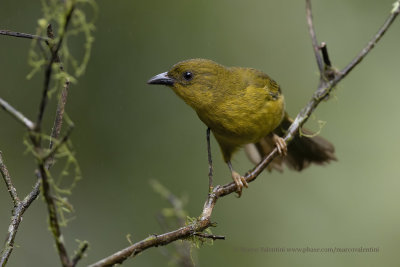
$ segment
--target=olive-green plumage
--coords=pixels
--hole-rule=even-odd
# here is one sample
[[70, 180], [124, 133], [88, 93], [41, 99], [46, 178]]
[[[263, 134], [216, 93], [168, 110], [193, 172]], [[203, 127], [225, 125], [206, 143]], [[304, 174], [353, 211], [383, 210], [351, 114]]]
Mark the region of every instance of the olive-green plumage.
[[[284, 100], [278, 85], [264, 73], [253, 69], [237, 68], [227, 68], [209, 60], [197, 59], [177, 63], [167, 74], [176, 81], [171, 89], [196, 111], [200, 119], [211, 129], [219, 144], [226, 162], [230, 160], [233, 152], [241, 146], [259, 141], [263, 137], [274, 130], [280, 123], [284, 115]], [[192, 78], [189, 82], [183, 78], [182, 73], [192, 72]]]
[[[224, 159], [231, 168], [232, 176], [236, 175], [231, 167], [230, 162], [233, 153], [239, 148], [247, 144], [255, 143], [256, 147], [252, 153], [257, 152], [261, 155], [268, 153], [277, 142], [274, 133], [281, 133], [285, 130], [281, 126], [287, 127], [289, 119], [285, 112], [284, 98], [278, 84], [263, 72], [250, 68], [226, 67], [207, 59], [192, 59], [177, 63], [167, 72], [158, 75], [149, 80], [148, 84], [163, 84], [171, 87], [174, 92], [195, 110], [200, 119], [211, 129], [220, 146]], [[319, 137], [308, 139], [305, 146], [289, 146], [288, 153], [288, 161], [281, 159], [276, 160], [272, 166], [279, 169], [282, 162], [288, 163], [289, 167], [300, 170], [311, 162], [322, 163], [334, 159], [333, 152], [333, 147], [329, 142]], [[304, 151], [291, 151], [291, 147], [300, 148]], [[294, 141], [300, 143], [302, 138], [298, 138]], [[250, 156], [253, 160], [258, 157]], [[315, 157], [316, 152], [319, 156]]]

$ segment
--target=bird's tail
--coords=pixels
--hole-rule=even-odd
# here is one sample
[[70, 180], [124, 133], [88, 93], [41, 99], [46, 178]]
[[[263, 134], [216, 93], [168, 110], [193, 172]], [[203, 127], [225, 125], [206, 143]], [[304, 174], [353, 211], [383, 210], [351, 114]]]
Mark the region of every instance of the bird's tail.
[[[283, 164], [294, 170], [300, 171], [313, 163], [320, 165], [328, 163], [333, 160], [337, 160], [334, 154], [334, 146], [327, 140], [319, 136], [314, 136], [312, 132], [306, 129], [302, 129], [303, 136], [296, 135], [288, 146], [288, 151], [287, 156], [283, 157], [281, 156], [274, 159], [269, 166], [268, 170], [277, 169], [275, 170], [283, 171]], [[275, 144], [270, 134], [254, 144], [246, 145], [245, 150], [251, 161], [256, 164], [260, 162], [262, 158], [269, 154], [275, 147]], [[282, 137], [293, 121], [286, 114], [281, 124], [274, 132], [276, 134]]]

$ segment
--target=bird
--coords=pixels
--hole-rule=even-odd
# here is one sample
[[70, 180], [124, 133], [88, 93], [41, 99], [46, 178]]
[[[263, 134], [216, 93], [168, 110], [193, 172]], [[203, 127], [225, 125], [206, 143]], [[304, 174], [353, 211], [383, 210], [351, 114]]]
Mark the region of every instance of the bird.
[[241, 196], [243, 187], [248, 187], [248, 183], [244, 177], [234, 170], [231, 162], [233, 154], [244, 146], [246, 153], [252, 162], [256, 164], [276, 147], [280, 156], [274, 159], [269, 166], [267, 170], [275, 169], [279, 171], [283, 171], [283, 164], [294, 170], [301, 171], [312, 163], [322, 165], [336, 159], [334, 152], [334, 147], [330, 142], [306, 129], [302, 129], [303, 135], [296, 135], [288, 146], [282, 137], [293, 121], [285, 110], [285, 102], [280, 86], [273, 79], [263, 72], [252, 68], [236, 67], [226, 67], [211, 60], [205, 59], [189, 59], [177, 63], [171, 67], [169, 71], [161, 73], [149, 79], [147, 83], [153, 85], [164, 85], [168, 87], [197, 113], [198, 117], [212, 132], [221, 150], [223, 158], [229, 169], [239, 197]]

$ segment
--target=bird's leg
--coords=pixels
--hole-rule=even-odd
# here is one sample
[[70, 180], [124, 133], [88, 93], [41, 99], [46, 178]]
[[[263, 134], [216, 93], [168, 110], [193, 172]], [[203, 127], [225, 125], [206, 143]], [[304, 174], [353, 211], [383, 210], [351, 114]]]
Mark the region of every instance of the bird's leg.
[[208, 177], [209, 175], [209, 193], [211, 193], [213, 189], [213, 169], [212, 156], [211, 152], [210, 135], [210, 128], [207, 128], [206, 137], [207, 135], [207, 146], [208, 156], [209, 172]]
[[285, 141], [282, 137], [280, 137], [274, 133], [272, 134], [272, 138], [278, 150], [278, 153], [282, 156], [286, 156], [287, 154], [287, 145]]
[[227, 162], [229, 168], [231, 172], [232, 178], [234, 181], [237, 187], [237, 191], [236, 192], [238, 193], [238, 197], [240, 197], [242, 193], [243, 186], [247, 188], [248, 186], [248, 184], [245, 178], [238, 173], [239, 172], [234, 171], [232, 165], [230, 161]]

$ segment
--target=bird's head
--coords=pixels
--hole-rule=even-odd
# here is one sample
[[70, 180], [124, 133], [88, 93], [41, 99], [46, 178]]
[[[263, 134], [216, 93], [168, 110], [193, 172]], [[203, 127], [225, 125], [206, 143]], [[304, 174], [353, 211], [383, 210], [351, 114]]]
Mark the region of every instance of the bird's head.
[[183, 61], [176, 64], [168, 71], [157, 75], [151, 78], [147, 83], [150, 84], [159, 84], [171, 87], [175, 93], [196, 110], [212, 105], [221, 94], [222, 87], [218, 84], [227, 77], [228, 69], [221, 65], [210, 60], [202, 59], [191, 59], [189, 60]]

